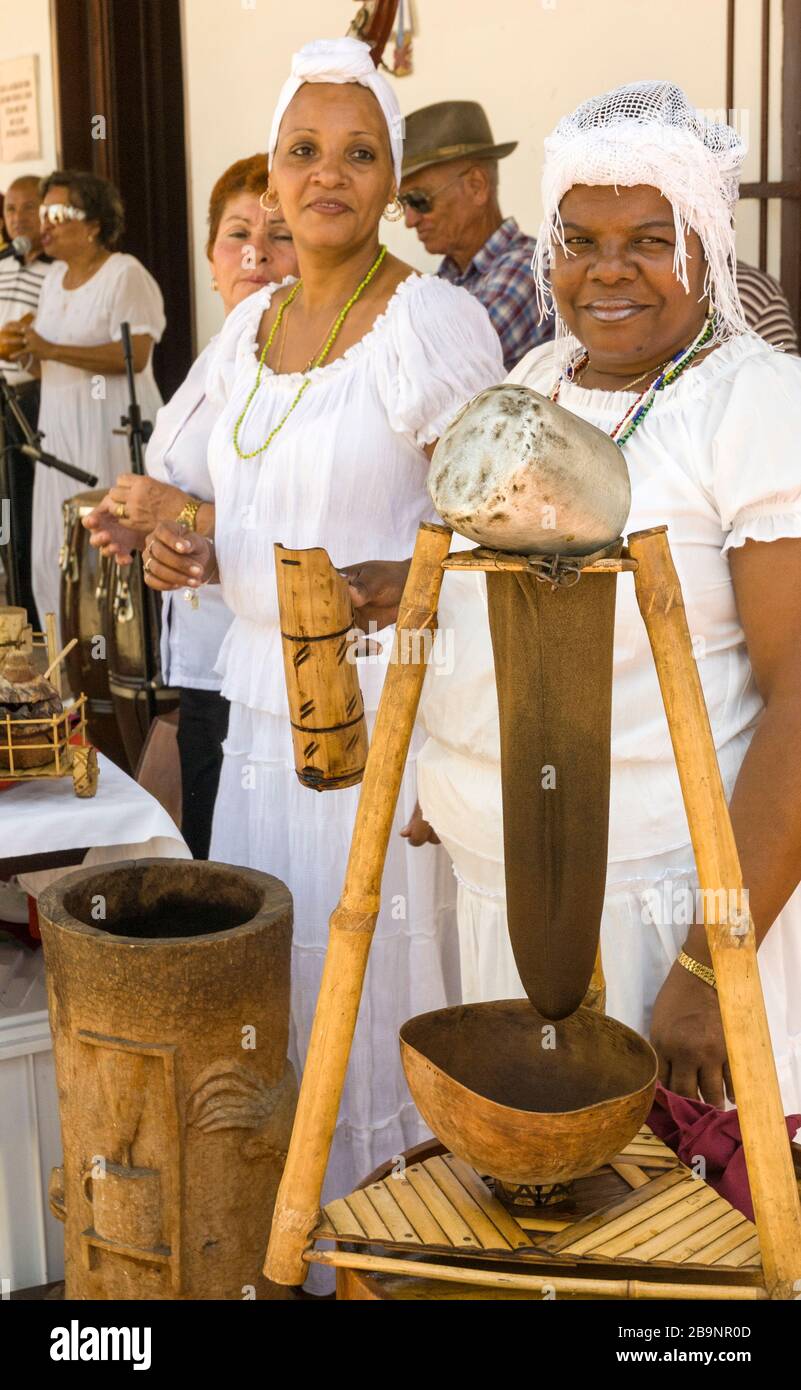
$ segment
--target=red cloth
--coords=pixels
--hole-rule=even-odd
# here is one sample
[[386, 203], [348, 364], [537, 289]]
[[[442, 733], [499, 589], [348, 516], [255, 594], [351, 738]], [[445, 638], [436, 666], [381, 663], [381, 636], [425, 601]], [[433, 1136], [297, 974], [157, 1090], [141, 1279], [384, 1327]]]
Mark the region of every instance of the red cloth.
[[35, 899], [31, 895], [27, 895], [28, 923], [16, 923], [0, 920], [0, 940], [6, 934], [21, 944], [34, 949], [39, 949], [41, 945], [41, 933], [39, 927], [38, 911]]
[[[647, 1123], [654, 1133], [673, 1150], [684, 1164], [692, 1169], [699, 1156], [705, 1160], [705, 1170], [698, 1173], [710, 1186], [751, 1221], [754, 1217], [739, 1121], [737, 1110], [723, 1111], [703, 1102], [678, 1095], [658, 1084], [653, 1105]], [[801, 1125], [801, 1114], [785, 1117], [788, 1139], [792, 1140]]]
[[35, 898], [30, 894], [27, 895], [28, 915], [28, 927], [29, 935], [33, 942], [38, 945], [41, 941], [41, 935], [37, 903]]

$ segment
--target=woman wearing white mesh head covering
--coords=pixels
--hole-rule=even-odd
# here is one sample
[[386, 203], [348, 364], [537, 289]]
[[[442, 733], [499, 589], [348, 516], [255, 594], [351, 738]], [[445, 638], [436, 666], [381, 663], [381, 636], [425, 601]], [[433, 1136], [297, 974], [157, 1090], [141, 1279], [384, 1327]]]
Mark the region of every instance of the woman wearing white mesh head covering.
[[[267, 870], [287, 882], [294, 900], [290, 1049], [299, 1067], [305, 1058], [326, 947], [329, 917], [341, 890], [359, 787], [315, 794], [299, 784], [294, 769], [273, 564], [274, 541], [295, 548], [325, 546], [335, 564], [348, 565], [371, 553], [378, 563], [363, 567], [353, 599], [378, 624], [382, 658], [358, 664], [368, 724], [373, 721], [392, 641], [378, 591], [412, 549], [419, 521], [434, 517], [425, 486], [431, 444], [468, 398], [504, 375], [500, 345], [485, 310], [465, 291], [411, 270], [380, 246], [380, 219], [397, 189], [401, 155], [400, 115], [391, 85], [373, 67], [366, 44], [342, 39], [308, 45], [293, 59], [291, 76], [280, 96], [270, 138], [269, 207], [279, 204], [293, 237], [300, 273], [248, 296], [227, 318], [208, 369], [207, 390], [221, 411], [209, 444], [209, 469], [214, 490], [216, 562], [205, 538], [180, 538], [167, 526], [149, 540], [149, 578], [157, 588], [182, 587], [219, 571], [223, 597], [234, 615], [218, 664], [231, 711], [210, 851], [212, 858]], [[388, 1156], [402, 1151], [427, 1135], [402, 1078], [397, 1029], [410, 1015], [459, 1000], [453, 879], [443, 851], [429, 847], [421, 858], [397, 834], [416, 801], [413, 755], [400, 797], [399, 824], [391, 838], [379, 916], [325, 1190], [326, 1199], [346, 1193]]]
[[[508, 377], [548, 396], [618, 439], [633, 483], [628, 532], [667, 523], [759, 939], [759, 959], [783, 1096], [787, 1112], [801, 1110], [801, 766], [801, 362], [773, 350], [745, 328], [734, 284], [733, 210], [743, 146], [735, 130], [703, 122], [676, 87], [644, 82], [589, 101], [559, 125], [546, 143], [538, 283], [543, 298], [552, 292], [558, 315], [557, 341], [531, 352]], [[704, 927], [693, 918], [695, 877], [689, 835], [652, 658], [631, 583], [618, 583], [615, 633], [609, 862], [602, 939], [609, 1012], [652, 1037], [660, 1055], [662, 1080], [673, 1090], [721, 1104], [730, 1082], [715, 990], [677, 962], [678, 952], [708, 965]], [[422, 810], [451, 852], [457, 872], [463, 983], [472, 999], [522, 994], [506, 934], [497, 711], [483, 577], [447, 574], [443, 588], [439, 624], [455, 627], [460, 665], [426, 684], [422, 711], [431, 736], [418, 761]]]

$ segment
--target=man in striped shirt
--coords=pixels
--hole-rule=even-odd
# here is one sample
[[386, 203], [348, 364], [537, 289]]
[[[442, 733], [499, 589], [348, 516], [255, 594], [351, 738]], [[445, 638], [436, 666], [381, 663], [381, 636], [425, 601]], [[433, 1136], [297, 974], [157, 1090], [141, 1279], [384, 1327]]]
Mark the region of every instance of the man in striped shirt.
[[[14, 180], [5, 194], [3, 217], [9, 242], [23, 236], [31, 242], [31, 248], [21, 264], [13, 255], [0, 260], [0, 368], [7, 382], [14, 387], [20, 406], [31, 425], [35, 428], [39, 409], [39, 382], [20, 364], [3, 356], [19, 345], [14, 340], [14, 325], [22, 318], [36, 313], [43, 280], [50, 262], [42, 253], [39, 211], [39, 181], [36, 176], [24, 175]], [[13, 448], [6, 454], [5, 481], [11, 505], [11, 535], [8, 543], [0, 547], [7, 580], [8, 601], [27, 609], [29, 618], [35, 627], [39, 627], [31, 580], [31, 539], [34, 463]], [[9, 441], [17, 440], [17, 426], [6, 418], [3, 422]]]
[[738, 291], [749, 327], [769, 343], [789, 353], [798, 355], [799, 347], [797, 333], [788, 301], [779, 282], [766, 272], [738, 260], [736, 266], [736, 278]]

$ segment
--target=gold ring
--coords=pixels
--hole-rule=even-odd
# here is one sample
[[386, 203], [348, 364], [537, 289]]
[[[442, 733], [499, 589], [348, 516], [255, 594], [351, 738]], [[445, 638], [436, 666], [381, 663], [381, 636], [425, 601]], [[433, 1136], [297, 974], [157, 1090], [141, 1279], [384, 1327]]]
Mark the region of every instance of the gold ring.
[[149, 554], [148, 557], [145, 559], [143, 567], [144, 573], [149, 573], [152, 563], [152, 558]]
[[124, 502], [118, 502], [115, 507], [115, 516], [119, 519], [127, 519], [127, 514], [125, 504]]

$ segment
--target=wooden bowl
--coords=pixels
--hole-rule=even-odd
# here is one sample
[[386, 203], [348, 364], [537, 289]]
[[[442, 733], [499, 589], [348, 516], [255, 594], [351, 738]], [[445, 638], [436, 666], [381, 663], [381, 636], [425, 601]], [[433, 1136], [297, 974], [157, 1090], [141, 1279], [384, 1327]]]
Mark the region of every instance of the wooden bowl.
[[475, 1004], [431, 1012], [406, 1021], [400, 1032], [402, 1061], [411, 1093], [427, 1125], [450, 1150], [481, 1172], [511, 1184], [561, 1184], [590, 1173], [617, 1155], [636, 1134], [649, 1113], [656, 1084], [657, 1058], [649, 1043], [622, 1023], [584, 1007], [565, 1019], [550, 1023], [526, 999]]

